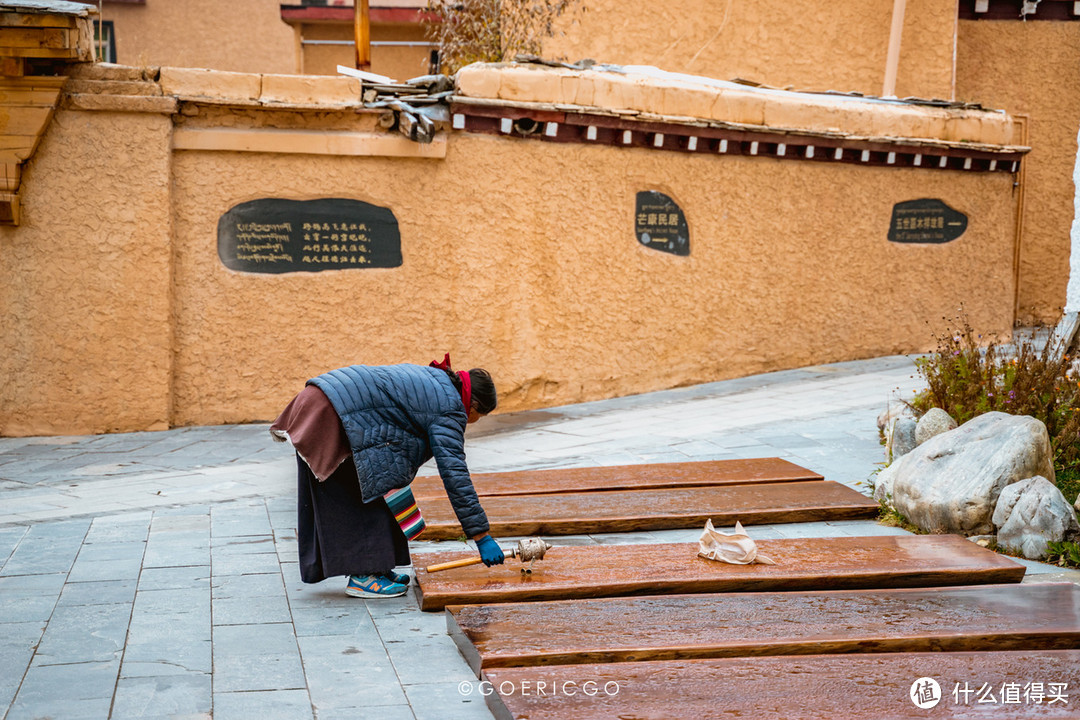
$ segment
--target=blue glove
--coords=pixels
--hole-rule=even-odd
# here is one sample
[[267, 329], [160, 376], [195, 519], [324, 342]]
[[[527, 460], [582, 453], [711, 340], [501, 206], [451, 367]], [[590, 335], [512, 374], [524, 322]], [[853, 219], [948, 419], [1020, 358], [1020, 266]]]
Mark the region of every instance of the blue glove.
[[486, 535], [476, 541], [476, 545], [484, 564], [489, 567], [504, 563], [504, 554], [502, 550], [495, 540], [490, 535]]

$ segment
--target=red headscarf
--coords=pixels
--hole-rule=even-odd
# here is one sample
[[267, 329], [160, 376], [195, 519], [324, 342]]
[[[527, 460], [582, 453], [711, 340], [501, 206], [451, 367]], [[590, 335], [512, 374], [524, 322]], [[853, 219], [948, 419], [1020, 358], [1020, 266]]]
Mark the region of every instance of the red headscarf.
[[[461, 398], [467, 413], [471, 411], [471, 378], [468, 372], [461, 371], [456, 373], [460, 379], [462, 385], [461, 394]], [[449, 353], [446, 353], [443, 361], [432, 361], [429, 366], [448, 371], [454, 372], [451, 367]]]

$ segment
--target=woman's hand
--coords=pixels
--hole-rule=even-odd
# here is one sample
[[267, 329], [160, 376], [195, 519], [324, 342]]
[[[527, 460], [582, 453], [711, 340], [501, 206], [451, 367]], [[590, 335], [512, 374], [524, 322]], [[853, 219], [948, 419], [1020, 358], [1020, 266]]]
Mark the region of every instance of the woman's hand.
[[475, 539], [476, 545], [484, 564], [489, 567], [503, 563], [505, 558], [502, 550], [495, 540], [488, 534], [484, 534]]

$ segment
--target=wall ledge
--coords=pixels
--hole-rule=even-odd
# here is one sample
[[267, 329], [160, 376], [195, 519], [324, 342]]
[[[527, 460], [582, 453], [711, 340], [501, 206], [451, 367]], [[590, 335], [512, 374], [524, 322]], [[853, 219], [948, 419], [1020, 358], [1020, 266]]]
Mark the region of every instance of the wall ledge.
[[442, 159], [446, 157], [446, 138], [441, 136], [426, 144], [417, 143], [397, 134], [310, 130], [207, 128], [189, 128], [177, 127], [173, 134], [173, 151], [217, 151], [356, 156], [373, 156], [430, 159]]

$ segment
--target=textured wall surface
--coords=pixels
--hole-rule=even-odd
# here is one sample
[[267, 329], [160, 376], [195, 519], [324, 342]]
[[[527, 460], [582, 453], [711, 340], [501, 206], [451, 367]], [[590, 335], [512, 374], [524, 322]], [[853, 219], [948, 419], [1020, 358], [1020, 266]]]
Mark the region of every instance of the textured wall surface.
[[1077, 133], [1080, 117], [1080, 22], [1016, 22], [964, 21], [960, 23], [957, 79], [959, 99], [973, 100], [1004, 109], [1015, 116], [1028, 116], [1028, 142], [1033, 149], [1024, 160], [1024, 211], [1019, 284], [1018, 315], [1020, 323], [1056, 322], [1066, 299], [1074, 193], [1073, 173], [1077, 155]]
[[296, 49], [293, 29], [281, 20], [279, 0], [151, 0], [143, 4], [105, 3], [101, 19], [115, 23], [117, 62], [133, 66], [143, 65], [210, 68], [229, 71], [269, 73], [291, 73], [296, 71]]
[[[270, 420], [310, 376], [349, 363], [426, 362], [450, 350], [457, 365], [492, 369], [506, 410], [591, 400], [810, 364], [925, 349], [933, 345], [926, 322], [953, 315], [962, 301], [977, 326], [1002, 333], [1011, 325], [1013, 212], [1010, 176], [861, 167], [554, 144], [455, 134], [445, 161], [339, 158], [184, 152], [175, 157], [176, 424]], [[239, 202], [261, 197], [311, 198], [352, 197], [391, 208], [400, 223], [404, 261], [402, 268], [280, 275], [241, 274], [224, 269], [216, 253], [216, 224], [220, 215]], [[899, 245], [885, 240], [893, 203], [924, 197], [939, 198], [969, 215], [969, 228], [960, 239], [942, 246]], [[661, 190], [681, 204], [690, 225], [691, 255], [682, 258], [644, 248], [633, 237], [634, 197], [639, 190]]]
[[170, 273], [170, 118], [161, 115], [59, 111], [22, 178], [23, 213], [20, 227], [0, 227], [0, 378], [0, 436], [168, 428], [171, 368]]
[[[773, 86], [807, 90], [833, 90], [878, 95], [882, 93], [893, 8], [893, 0], [866, 0], [856, 3], [824, 3], [811, 0], [748, 2], [732, 0], [676, 0], [664, 4], [642, 0], [583, 0], [586, 12], [577, 11], [560, 20], [562, 35], [545, 42], [545, 54], [575, 61], [587, 57], [610, 63], [655, 65], [663, 69], [724, 79], [745, 78]], [[950, 98], [952, 90], [954, 33], [956, 25], [956, 0], [907, 0], [896, 91], [897, 96]]]

